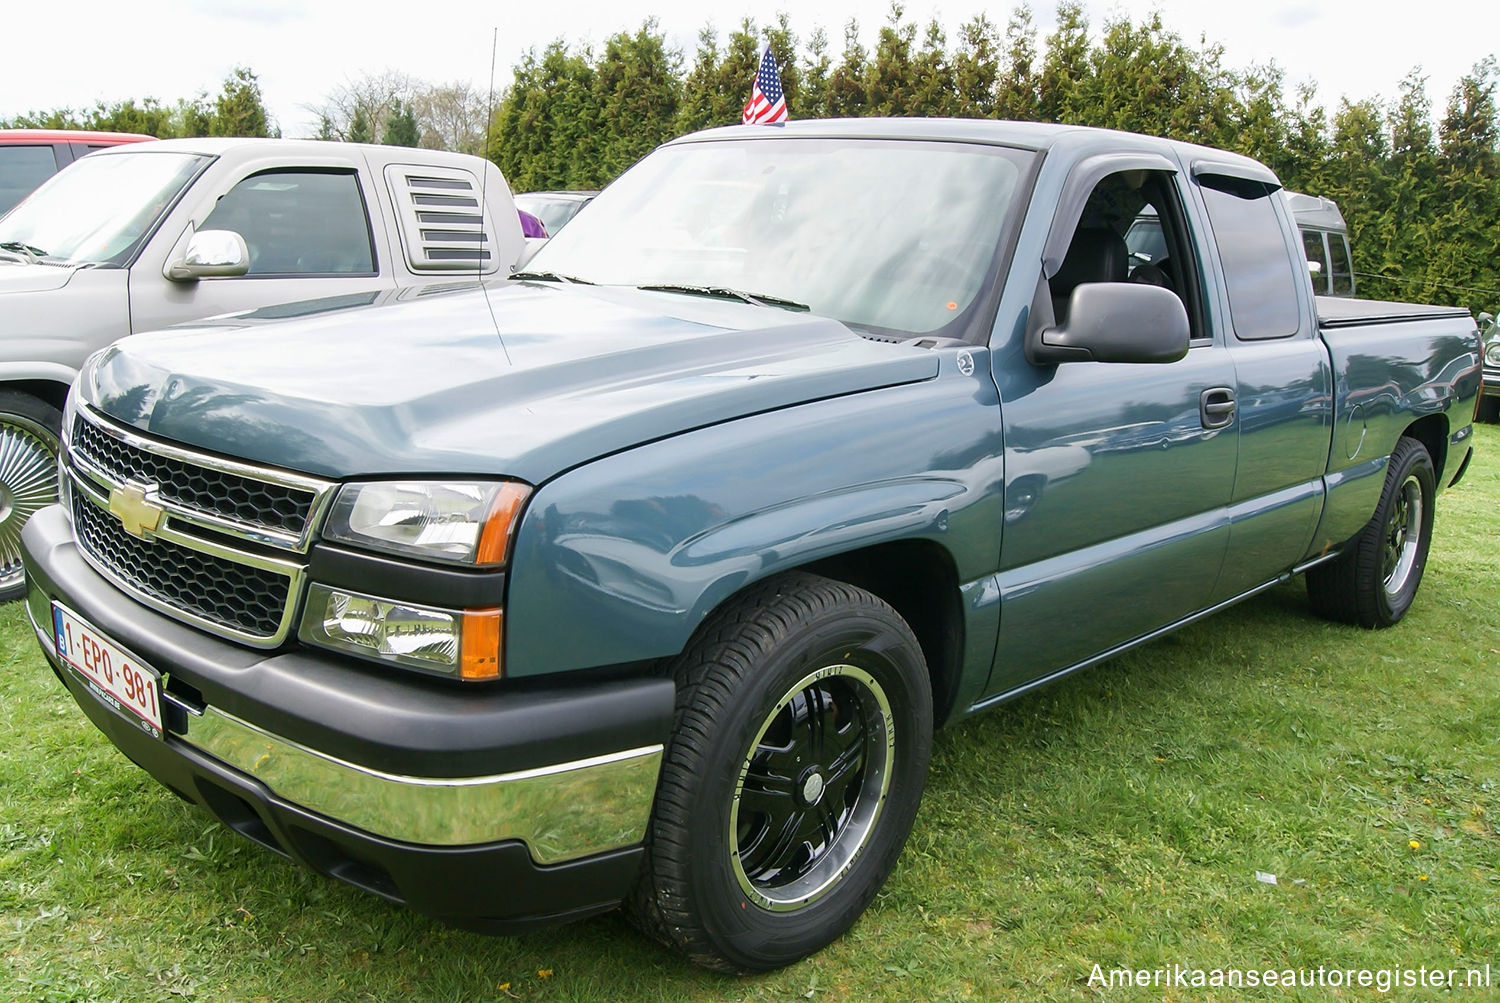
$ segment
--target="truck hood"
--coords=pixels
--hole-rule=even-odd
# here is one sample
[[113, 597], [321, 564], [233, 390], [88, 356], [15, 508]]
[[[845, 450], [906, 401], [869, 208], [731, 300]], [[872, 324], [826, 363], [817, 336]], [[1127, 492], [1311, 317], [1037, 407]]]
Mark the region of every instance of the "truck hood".
[[77, 270], [77, 266], [58, 266], [0, 260], [0, 294], [19, 292], [37, 292], [54, 290], [65, 286]]
[[818, 399], [935, 377], [939, 362], [930, 351], [862, 339], [836, 321], [771, 308], [629, 289], [524, 282], [481, 291], [476, 287], [379, 307], [339, 310], [289, 321], [242, 318], [126, 338], [98, 355], [85, 373], [85, 395], [95, 408], [151, 434], [235, 457], [333, 478], [388, 474], [483, 474], [512, 476], [534, 484], [596, 457], [701, 426]]

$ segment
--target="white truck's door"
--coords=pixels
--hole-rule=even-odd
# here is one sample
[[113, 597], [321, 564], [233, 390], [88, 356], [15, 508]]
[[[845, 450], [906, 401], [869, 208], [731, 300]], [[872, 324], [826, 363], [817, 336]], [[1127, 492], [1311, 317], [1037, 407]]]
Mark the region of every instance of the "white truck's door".
[[[131, 332], [141, 332], [224, 313], [255, 309], [287, 302], [366, 294], [373, 300], [380, 292], [395, 288], [394, 269], [371, 180], [361, 161], [329, 158], [331, 162], [251, 161], [232, 171], [206, 171], [130, 271]], [[169, 280], [165, 268], [182, 257], [193, 232], [210, 229], [231, 230], [243, 236], [250, 253], [250, 270], [243, 276]]]

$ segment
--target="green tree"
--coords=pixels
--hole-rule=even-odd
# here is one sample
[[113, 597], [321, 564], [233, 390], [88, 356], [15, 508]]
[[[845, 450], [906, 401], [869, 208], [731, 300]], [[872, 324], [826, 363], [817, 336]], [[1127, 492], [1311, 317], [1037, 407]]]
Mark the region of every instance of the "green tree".
[[792, 114], [802, 118], [822, 118], [828, 116], [827, 91], [831, 63], [828, 54], [828, 42], [826, 32], [819, 26], [809, 36], [806, 56], [802, 65], [799, 104]]
[[[587, 48], [574, 53], [561, 39], [549, 44], [540, 55], [531, 50], [515, 69], [513, 83], [505, 93], [494, 116], [487, 156], [498, 164], [514, 189], [521, 191], [554, 188], [589, 188], [611, 179], [601, 168], [602, 119], [594, 85], [593, 55]], [[616, 127], [629, 129], [628, 122]]]
[[954, 66], [948, 54], [946, 35], [937, 20], [930, 20], [924, 33], [922, 46], [912, 59], [911, 105], [903, 114], [915, 116], [948, 117], [956, 114], [957, 105]]
[[1015, 120], [1040, 120], [1043, 116], [1039, 91], [1040, 84], [1037, 63], [1036, 30], [1029, 7], [1024, 4], [1014, 9], [1006, 26], [1004, 65], [996, 87], [995, 112], [996, 117]]
[[952, 113], [958, 117], [992, 118], [997, 112], [997, 87], [1000, 75], [1000, 39], [997, 27], [981, 12], [960, 28], [958, 47], [951, 61], [953, 94]]
[[271, 137], [280, 135], [279, 129], [274, 128], [264, 105], [257, 77], [249, 68], [241, 66], [234, 69], [225, 80], [221, 91], [213, 104], [212, 115], [208, 123], [208, 135], [230, 137]]
[[829, 75], [826, 93], [826, 110], [830, 117], [855, 117], [868, 114], [867, 88], [865, 82], [869, 72], [869, 54], [860, 42], [857, 20], [851, 18], [845, 28], [845, 46], [839, 63]]
[[1046, 51], [1037, 85], [1039, 118], [1044, 121], [1089, 124], [1100, 110], [1089, 106], [1087, 100], [1093, 75], [1087, 20], [1082, 5], [1076, 0], [1063, 0], [1058, 7], [1056, 28], [1047, 38]]
[[899, 2], [892, 2], [887, 23], [881, 27], [873, 56], [864, 76], [865, 97], [861, 114], [881, 116], [912, 115], [914, 77], [912, 54], [916, 29], [915, 25], [903, 22], [904, 9]]
[[368, 143], [373, 141], [373, 133], [369, 119], [362, 107], [356, 107], [345, 134], [347, 141], [355, 143]]
[[678, 130], [688, 132], [725, 123], [715, 117], [722, 110], [715, 94], [720, 57], [718, 46], [718, 35], [712, 25], [706, 25], [699, 31], [697, 48], [692, 68], [684, 80], [682, 97], [679, 107]]
[[607, 182], [663, 141], [674, 137], [681, 97], [680, 55], [668, 48], [655, 20], [649, 18], [634, 35], [619, 33], [608, 40], [593, 77], [593, 100], [603, 123], [628, 123], [628, 127], [606, 129], [600, 140], [593, 178], [596, 184]]
[[415, 147], [419, 145], [421, 137], [416, 118], [412, 105], [398, 101], [387, 118], [381, 141], [383, 145], [406, 147]]

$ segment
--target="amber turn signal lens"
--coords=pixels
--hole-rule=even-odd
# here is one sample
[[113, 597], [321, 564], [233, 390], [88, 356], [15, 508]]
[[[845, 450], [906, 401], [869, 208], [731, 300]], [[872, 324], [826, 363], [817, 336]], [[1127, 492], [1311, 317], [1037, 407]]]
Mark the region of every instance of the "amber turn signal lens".
[[516, 518], [530, 491], [528, 486], [514, 482], [508, 482], [498, 487], [481, 531], [475, 556], [476, 563], [482, 565], [502, 564], [506, 560], [515, 525]]
[[467, 609], [462, 612], [462, 638], [460, 664], [460, 678], [472, 681], [498, 678], [502, 672], [501, 651], [503, 628], [503, 612], [500, 607], [480, 609]]

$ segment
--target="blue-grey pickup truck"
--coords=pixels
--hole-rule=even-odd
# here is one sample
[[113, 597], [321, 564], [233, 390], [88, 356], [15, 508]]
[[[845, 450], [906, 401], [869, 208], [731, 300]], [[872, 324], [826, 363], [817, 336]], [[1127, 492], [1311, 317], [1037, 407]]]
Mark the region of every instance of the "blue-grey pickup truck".
[[[124, 339], [89, 359], [64, 414], [61, 504], [40, 511], [24, 530], [29, 615], [50, 664], [89, 719], [138, 765], [248, 838], [321, 872], [454, 924], [502, 932], [625, 906], [640, 926], [705, 965], [735, 971], [775, 968], [820, 948], [852, 925], [892, 871], [919, 808], [934, 726], [983, 710], [1301, 574], [1316, 612], [1368, 628], [1394, 625], [1414, 602], [1432, 535], [1435, 497], [1467, 468], [1481, 370], [1475, 321], [1461, 310], [1314, 297], [1296, 228], [1270, 170], [1235, 154], [1139, 136], [1069, 127], [972, 121], [867, 120], [711, 130], [667, 144], [630, 169], [510, 279], [320, 314], [316, 305]], [[1145, 213], [1160, 219], [1166, 253], [1132, 263], [1123, 235]]]

